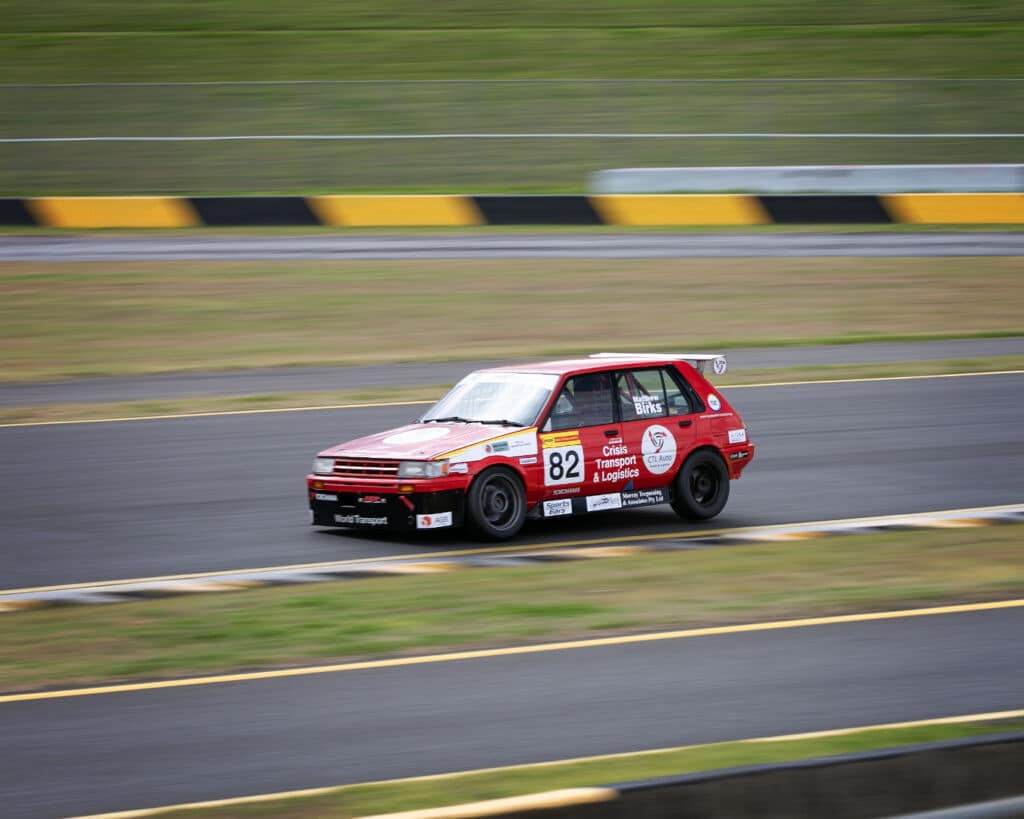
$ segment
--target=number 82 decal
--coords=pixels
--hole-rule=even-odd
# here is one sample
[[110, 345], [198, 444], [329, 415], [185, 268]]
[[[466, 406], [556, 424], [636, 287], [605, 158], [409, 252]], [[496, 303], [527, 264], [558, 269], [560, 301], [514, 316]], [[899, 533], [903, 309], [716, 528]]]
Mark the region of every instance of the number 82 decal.
[[545, 485], [553, 485], [579, 483], [583, 481], [585, 476], [583, 457], [583, 447], [578, 445], [543, 450]]

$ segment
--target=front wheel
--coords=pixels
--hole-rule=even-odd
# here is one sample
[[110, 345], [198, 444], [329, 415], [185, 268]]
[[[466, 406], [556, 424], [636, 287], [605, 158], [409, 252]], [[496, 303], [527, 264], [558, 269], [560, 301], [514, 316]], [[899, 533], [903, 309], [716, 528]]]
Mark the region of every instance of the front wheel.
[[467, 498], [467, 515], [470, 526], [479, 535], [490, 540], [504, 540], [512, 537], [520, 531], [525, 520], [526, 510], [526, 500], [524, 488], [517, 475], [508, 469], [497, 467], [486, 471], [477, 478], [471, 486]]
[[718, 453], [708, 450], [700, 450], [690, 455], [686, 460], [674, 479], [672, 506], [678, 515], [686, 519], [695, 520], [705, 520], [716, 516], [725, 506], [729, 493], [729, 476], [725, 462]]

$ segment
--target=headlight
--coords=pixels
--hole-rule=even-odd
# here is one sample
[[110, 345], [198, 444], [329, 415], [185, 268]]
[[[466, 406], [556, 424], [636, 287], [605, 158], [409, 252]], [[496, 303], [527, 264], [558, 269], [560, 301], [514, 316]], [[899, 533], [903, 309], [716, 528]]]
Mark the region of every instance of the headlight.
[[334, 467], [334, 458], [316, 458], [314, 462], [313, 469], [313, 474], [332, 474]]
[[401, 461], [397, 473], [399, 478], [435, 478], [447, 475], [448, 471], [448, 460], [440, 461]]

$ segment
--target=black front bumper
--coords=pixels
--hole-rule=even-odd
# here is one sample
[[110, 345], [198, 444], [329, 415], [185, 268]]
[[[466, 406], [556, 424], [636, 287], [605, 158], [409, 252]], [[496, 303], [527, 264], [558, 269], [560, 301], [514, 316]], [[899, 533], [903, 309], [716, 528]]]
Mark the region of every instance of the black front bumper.
[[465, 493], [461, 490], [450, 490], [426, 493], [399, 494], [372, 492], [334, 492], [328, 489], [318, 490], [309, 489], [309, 503], [312, 514], [311, 524], [318, 526], [412, 531], [417, 529], [417, 516], [452, 513], [452, 526], [461, 526], [464, 519], [464, 503]]

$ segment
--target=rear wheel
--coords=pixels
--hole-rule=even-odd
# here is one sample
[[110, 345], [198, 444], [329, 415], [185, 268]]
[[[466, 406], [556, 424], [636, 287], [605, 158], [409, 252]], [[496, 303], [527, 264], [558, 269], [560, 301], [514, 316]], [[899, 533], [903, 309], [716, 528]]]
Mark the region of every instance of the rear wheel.
[[524, 488], [518, 476], [509, 469], [497, 467], [486, 471], [477, 478], [471, 486], [467, 498], [467, 515], [470, 526], [478, 535], [490, 540], [504, 540], [512, 537], [520, 531], [525, 520], [526, 510], [526, 500]]
[[729, 476], [725, 462], [718, 453], [710, 450], [699, 450], [688, 457], [674, 479], [672, 507], [683, 518], [693, 520], [704, 520], [714, 517], [724, 508], [729, 494]]

